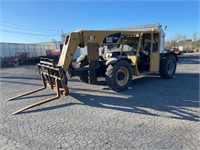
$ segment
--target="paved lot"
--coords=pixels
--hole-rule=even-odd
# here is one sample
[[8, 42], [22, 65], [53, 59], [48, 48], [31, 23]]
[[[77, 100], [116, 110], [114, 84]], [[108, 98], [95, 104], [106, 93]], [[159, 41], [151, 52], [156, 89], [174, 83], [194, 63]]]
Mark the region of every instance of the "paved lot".
[[155, 149], [159, 150], [164, 149], [183, 149], [187, 150], [196, 149], [200, 149], [200, 135], [199, 114], [200, 110], [199, 105], [199, 76], [200, 70], [199, 61], [200, 63], [199, 54], [187, 54], [180, 57], [176, 75], [173, 79], [165, 80], [155, 75], [141, 78], [134, 79], [129, 90], [122, 93], [117, 93], [111, 90], [102, 81], [102, 85], [97, 86], [93, 85], [88, 85], [80, 82], [75, 78], [69, 80], [70, 96], [65, 97], [63, 96], [59, 99], [31, 109], [18, 115], [12, 115], [11, 113], [25, 106], [54, 95], [53, 91], [47, 90], [33, 94], [17, 100], [7, 102], [6, 99], [26, 91], [40, 87], [41, 83], [37, 73], [37, 69], [33, 66], [29, 66], [1, 69], [0, 122], [0, 149], [13, 150], [17, 149], [21, 150], [32, 149], [48, 149], [52, 150], [55, 149], [59, 150], [64, 149], [87, 149], [118, 149], [122, 150], [127, 149]]

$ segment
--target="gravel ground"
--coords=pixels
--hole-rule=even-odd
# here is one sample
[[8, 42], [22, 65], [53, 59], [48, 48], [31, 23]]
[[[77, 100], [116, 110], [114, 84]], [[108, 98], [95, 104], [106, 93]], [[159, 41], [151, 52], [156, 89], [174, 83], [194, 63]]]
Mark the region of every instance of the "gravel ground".
[[79, 82], [77, 78], [69, 79], [70, 96], [61, 96], [60, 99], [35, 107], [17, 115], [12, 115], [13, 112], [28, 105], [46, 98], [53, 96], [55, 93], [49, 89], [8, 102], [6, 99], [21, 93], [40, 87], [41, 83], [35, 66], [24, 66], [9, 68], [3, 68], [0, 73], [1, 77], [0, 112], [0, 150], [18, 150], [34, 149], [41, 150], [45, 149], [56, 150], [74, 149], [75, 150], [82, 149], [86, 150], [101, 149], [120, 149], [118, 150], [133, 149], [152, 149], [156, 150], [167, 149], [173, 149], [177, 150], [182, 149], [188, 150], [195, 149], [200, 149], [199, 102], [199, 75], [200, 71], [199, 60], [200, 53], [194, 54], [186, 54], [179, 57], [176, 76], [170, 80], [162, 79], [156, 75], [146, 76], [139, 78], [134, 78], [131, 86], [128, 90], [122, 93], [117, 93], [111, 90], [106, 85], [103, 79], [100, 85], [90, 85]]

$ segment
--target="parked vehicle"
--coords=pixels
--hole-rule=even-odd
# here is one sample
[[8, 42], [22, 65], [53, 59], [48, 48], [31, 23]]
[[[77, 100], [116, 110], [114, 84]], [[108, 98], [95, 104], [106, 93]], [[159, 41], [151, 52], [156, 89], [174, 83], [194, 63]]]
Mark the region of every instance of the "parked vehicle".
[[175, 48], [174, 47], [173, 51], [176, 55], [180, 55], [183, 54], [183, 51], [179, 50], [181, 49]]
[[195, 51], [191, 49], [187, 51], [189, 52], [187, 53], [194, 53]]

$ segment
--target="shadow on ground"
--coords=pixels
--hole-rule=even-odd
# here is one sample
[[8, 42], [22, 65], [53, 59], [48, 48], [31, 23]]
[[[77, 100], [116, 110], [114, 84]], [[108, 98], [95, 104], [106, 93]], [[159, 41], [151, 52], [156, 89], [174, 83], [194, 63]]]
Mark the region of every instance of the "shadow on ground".
[[[117, 93], [113, 91], [108, 89], [106, 85], [102, 90], [86, 90], [81, 88], [77, 89], [72, 89], [70, 95], [82, 103], [68, 103], [55, 106], [38, 109], [34, 110], [29, 110], [22, 113], [29, 113], [38, 112], [56, 109], [76, 105], [85, 105], [98, 108], [107, 109], [126, 112], [131, 113], [135, 113], [145, 115], [155, 116], [193, 121], [198, 121], [199, 118], [197, 110], [199, 107], [199, 74], [177, 74], [174, 78], [168, 80], [166, 79], [162, 79], [157, 76], [149, 76], [133, 80], [129, 90], [121, 93]], [[79, 94], [79, 91], [86, 92], [83, 94]], [[67, 102], [68, 97], [64, 97]], [[97, 92], [101, 93], [101, 95], [95, 93]]]
[[25, 79], [32, 80], [42, 80], [39, 78], [39, 74], [38, 77], [27, 77], [13, 76], [1, 76], [1, 78], [2, 80], [7, 79], [18, 79], [27, 80]]
[[194, 56], [192, 56], [182, 55], [178, 57], [179, 61], [178, 59], [178, 64], [200, 64], [200, 55]]

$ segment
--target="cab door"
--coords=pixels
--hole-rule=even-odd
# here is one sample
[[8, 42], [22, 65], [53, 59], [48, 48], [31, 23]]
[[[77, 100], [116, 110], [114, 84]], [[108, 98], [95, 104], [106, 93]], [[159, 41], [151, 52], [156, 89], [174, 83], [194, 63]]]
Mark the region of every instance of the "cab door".
[[160, 40], [159, 35], [160, 37], [159, 33], [153, 33], [152, 31], [151, 36], [151, 44], [150, 59], [150, 72], [159, 72], [160, 57], [160, 53], [159, 49], [160, 45]]

